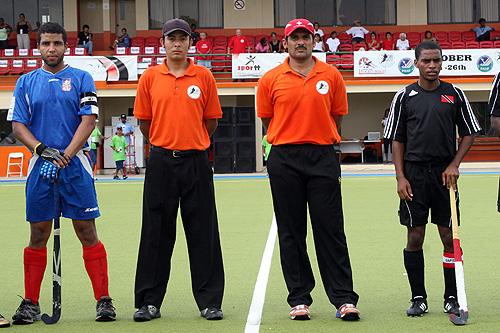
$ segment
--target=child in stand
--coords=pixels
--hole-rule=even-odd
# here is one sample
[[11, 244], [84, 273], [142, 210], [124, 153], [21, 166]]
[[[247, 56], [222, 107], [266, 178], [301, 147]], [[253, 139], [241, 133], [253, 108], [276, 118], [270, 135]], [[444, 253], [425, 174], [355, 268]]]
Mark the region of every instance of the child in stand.
[[125, 136], [123, 136], [123, 132], [122, 127], [117, 127], [117, 133], [113, 138], [111, 142], [110, 146], [113, 150], [113, 156], [116, 166], [115, 173], [113, 179], [119, 179], [118, 174], [119, 170], [122, 170], [123, 179], [128, 179], [124, 172], [124, 162], [126, 159], [125, 150], [126, 152], [127, 146]]

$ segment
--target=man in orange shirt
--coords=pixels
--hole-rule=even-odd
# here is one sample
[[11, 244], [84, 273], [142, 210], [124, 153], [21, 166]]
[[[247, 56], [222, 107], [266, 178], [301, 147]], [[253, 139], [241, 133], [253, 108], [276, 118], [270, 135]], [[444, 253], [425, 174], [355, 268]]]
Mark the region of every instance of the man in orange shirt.
[[312, 55], [314, 27], [307, 19], [294, 19], [285, 26], [285, 43], [289, 51], [289, 57], [280, 65], [269, 71], [260, 79], [257, 92], [257, 112], [268, 132], [267, 141], [273, 145], [267, 164], [278, 230], [282, 270], [289, 293], [287, 301], [292, 308], [290, 312], [291, 319], [300, 320], [310, 319], [309, 307], [312, 302], [311, 292], [315, 283], [307, 252], [306, 238], [308, 205], [313, 230], [317, 257], [322, 280], [329, 300], [337, 308], [336, 317], [346, 320], [359, 320], [359, 310], [355, 307], [359, 297], [353, 290], [352, 274], [344, 230], [340, 181], [341, 177], [340, 166], [333, 147], [340, 139], [338, 131], [343, 117], [348, 111], [346, 90], [342, 76], [336, 68], [319, 61]]
[[224, 273], [218, 228], [213, 182], [213, 174], [206, 151], [210, 144], [210, 138], [217, 126], [217, 118], [223, 117], [213, 76], [207, 68], [195, 65], [186, 55], [191, 42], [189, 24], [180, 19], [173, 19], [164, 24], [161, 42], [166, 51], [167, 57], [161, 65], [147, 69], [140, 78], [134, 108], [134, 116], [140, 120], [140, 129], [152, 147], [148, 162], [144, 190], [142, 231], [136, 272], [135, 293], [135, 307], [139, 309], [134, 315], [134, 321], [148, 321], [161, 316], [159, 311], [165, 295], [170, 272], [170, 262], [176, 235], [176, 221], [179, 204], [188, 247], [193, 294], [202, 316], [209, 320], [220, 320], [223, 316], [221, 309], [224, 287]]

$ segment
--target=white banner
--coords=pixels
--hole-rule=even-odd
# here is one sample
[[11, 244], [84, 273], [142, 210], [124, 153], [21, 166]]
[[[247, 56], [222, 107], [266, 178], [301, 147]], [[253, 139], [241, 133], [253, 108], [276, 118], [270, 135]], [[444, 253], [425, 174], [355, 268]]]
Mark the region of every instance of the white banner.
[[[288, 53], [242, 53], [238, 55], [233, 54], [232, 59], [232, 77], [236, 79], [255, 78], [259, 78], [269, 70], [281, 64], [288, 57]], [[321, 61], [326, 62], [326, 53], [316, 52], [313, 55]]]
[[[419, 76], [419, 72], [414, 64], [415, 54], [414, 49], [410, 51], [360, 51], [354, 52], [354, 77], [384, 77]], [[443, 64], [440, 76], [463, 76], [494, 75], [500, 71], [500, 49], [445, 49], [443, 52]]]
[[84, 70], [90, 73], [95, 81], [137, 81], [138, 79], [137, 66], [138, 68], [137, 56], [65, 56], [64, 61], [71, 66], [80, 69]]

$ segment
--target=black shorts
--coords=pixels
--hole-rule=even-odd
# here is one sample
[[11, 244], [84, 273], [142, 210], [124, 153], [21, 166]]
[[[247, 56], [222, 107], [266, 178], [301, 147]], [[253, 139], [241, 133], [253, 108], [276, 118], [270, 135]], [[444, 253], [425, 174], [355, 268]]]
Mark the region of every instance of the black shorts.
[[[427, 224], [429, 215], [429, 208], [431, 212], [431, 222], [437, 225], [447, 227], [451, 227], [451, 215], [449, 191], [446, 187], [442, 185], [442, 174], [448, 165], [440, 165], [420, 164], [404, 161], [404, 168], [405, 177], [409, 181], [413, 194], [413, 201], [400, 200], [400, 206], [399, 215], [401, 224], [406, 226], [413, 227], [423, 226]], [[457, 214], [459, 222], [459, 198], [457, 191], [456, 198]]]

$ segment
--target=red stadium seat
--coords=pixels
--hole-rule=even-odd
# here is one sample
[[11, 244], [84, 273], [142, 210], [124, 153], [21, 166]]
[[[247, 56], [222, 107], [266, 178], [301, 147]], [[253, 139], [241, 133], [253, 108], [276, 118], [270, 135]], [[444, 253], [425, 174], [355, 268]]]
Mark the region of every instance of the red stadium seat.
[[71, 48], [76, 48], [77, 46], [78, 38], [70, 37], [67, 38], [68, 47]]
[[463, 32], [462, 33], [462, 41], [466, 42], [469, 41], [475, 41], [476, 36], [475, 32], [471, 31], [465, 31]]
[[415, 49], [420, 42], [418, 41], [411, 41], [409, 42], [410, 46], [410, 49]]
[[438, 40], [438, 42], [448, 42], [448, 33], [445, 31], [436, 31], [434, 34], [434, 35]]
[[481, 41], [480, 43], [479, 41], [480, 47], [481, 49], [488, 48], [493, 48], [494, 46], [493, 42], [491, 41]]
[[10, 72], [11, 67], [9, 63], [9, 60], [5, 59], [0, 59], [0, 75], [8, 75]]
[[30, 38], [30, 49], [38, 48], [37, 47], [37, 43], [36, 39], [32, 38]]
[[353, 47], [353, 51], [359, 51], [362, 47], [365, 51], [368, 50], [367, 44], [363, 43], [358, 43], [351, 46]]
[[329, 64], [334, 66], [338, 68], [340, 65], [340, 55], [332, 54], [331, 55], [327, 55], [326, 60], [327, 64]]
[[154, 57], [139, 57], [138, 60], [139, 64], [138, 68], [140, 68], [145, 69], [149, 67], [155, 66], [157, 65], [156, 58]]
[[418, 46], [418, 43], [420, 43], [421, 39], [421, 34], [418, 32], [408, 32], [407, 34], [407, 38], [409, 41], [411, 45], [412, 42], [416, 42]]
[[493, 41], [494, 48], [500, 48], [500, 40], [495, 40], [497, 41]]
[[150, 36], [145, 38], [145, 46], [148, 47], [158, 47], [160, 45], [159, 38], [155, 36]]
[[450, 42], [440, 42], [439, 44], [442, 49], [451, 49], [453, 48]]
[[214, 38], [213, 36], [207, 36], [206, 39], [206, 41], [211, 42], [209, 43], [213, 45], [214, 43], [213, 44]]
[[465, 49], [465, 43], [463, 42], [453, 42], [455, 43], [451, 43], [453, 49]]
[[42, 63], [42, 60], [39, 58], [35, 59], [31, 58], [32, 59], [27, 59], [25, 67], [26, 72], [32, 71], [37, 69], [41, 67]]
[[12, 59], [8, 61], [11, 63], [11, 74], [14, 75], [21, 75], [24, 73], [25, 69], [25, 60], [23, 59]]
[[69, 56], [73, 55], [73, 50], [75, 50], [71, 48], [67, 48], [64, 54], [65, 56]]
[[166, 51], [164, 47], [160, 46], [158, 49], [158, 54], [162, 55], [166, 55]]
[[338, 36], [340, 43], [351, 43], [351, 35], [344, 33], [339, 33]]
[[138, 55], [143, 54], [142, 51], [143, 47], [133, 46], [129, 48], [129, 50], [128, 54], [133, 55]]
[[18, 49], [17, 51], [16, 49], [15, 55], [18, 57], [28, 57], [29, 55], [29, 49]]
[[31, 56], [36, 57], [40, 57], [41, 55], [40, 51], [37, 49], [33, 49], [29, 50], [31, 51]]
[[227, 47], [228, 41], [228, 40], [227, 36], [218, 35], [218, 36], [213, 37], [213, 46], [222, 46]]
[[213, 48], [212, 65], [212, 69], [215, 71], [223, 71], [226, 65], [225, 60], [226, 62], [226, 56], [223, 54], [227, 53], [227, 48], [223, 46], [214, 46]]
[[3, 49], [3, 53], [2, 56], [5, 57], [14, 57], [16, 52], [15, 51], [14, 49], [5, 49], [4, 51]]
[[396, 42], [400, 37], [401, 32], [396, 32], [392, 34], [392, 40], [394, 40]]
[[244, 36], [246, 37], [248, 42], [250, 46], [255, 46], [258, 41], [256, 41], [256, 38], [252, 35], [247, 35], [249, 36]]
[[473, 41], [469, 41], [471, 42], [466, 42], [465, 44], [465, 48], [468, 49], [479, 49], [479, 42]]
[[353, 55], [352, 53], [350, 54], [342, 54], [340, 57], [340, 64], [342, 68], [348, 70], [352, 70], [354, 67], [354, 62]]
[[459, 31], [451, 31], [449, 32], [448, 33], [448, 41], [454, 43], [452, 42], [457, 42], [462, 41], [462, 33]]
[[157, 47], [147, 46], [143, 48], [143, 54], [148, 55], [152, 55], [157, 54], [158, 50], [157, 52]]
[[114, 52], [115, 55], [124, 55], [128, 54], [127, 49], [129, 48], [123, 47], [115, 47]]
[[262, 35], [262, 34], [260, 35], [256, 35], [255, 38], [255, 43], [258, 44], [262, 38], [266, 38], [267, 41], [271, 40], [270, 39], [270, 37], [266, 35]]
[[73, 49], [73, 55], [78, 56], [86, 56], [88, 51], [88, 49], [84, 48], [78, 48], [78, 47]]
[[145, 38], [143, 37], [133, 37], [135, 38], [130, 38], [130, 46], [133, 47], [144, 47], [145, 43]]
[[338, 47], [338, 52], [352, 52], [353, 50], [353, 45], [351, 44], [340, 44]]

